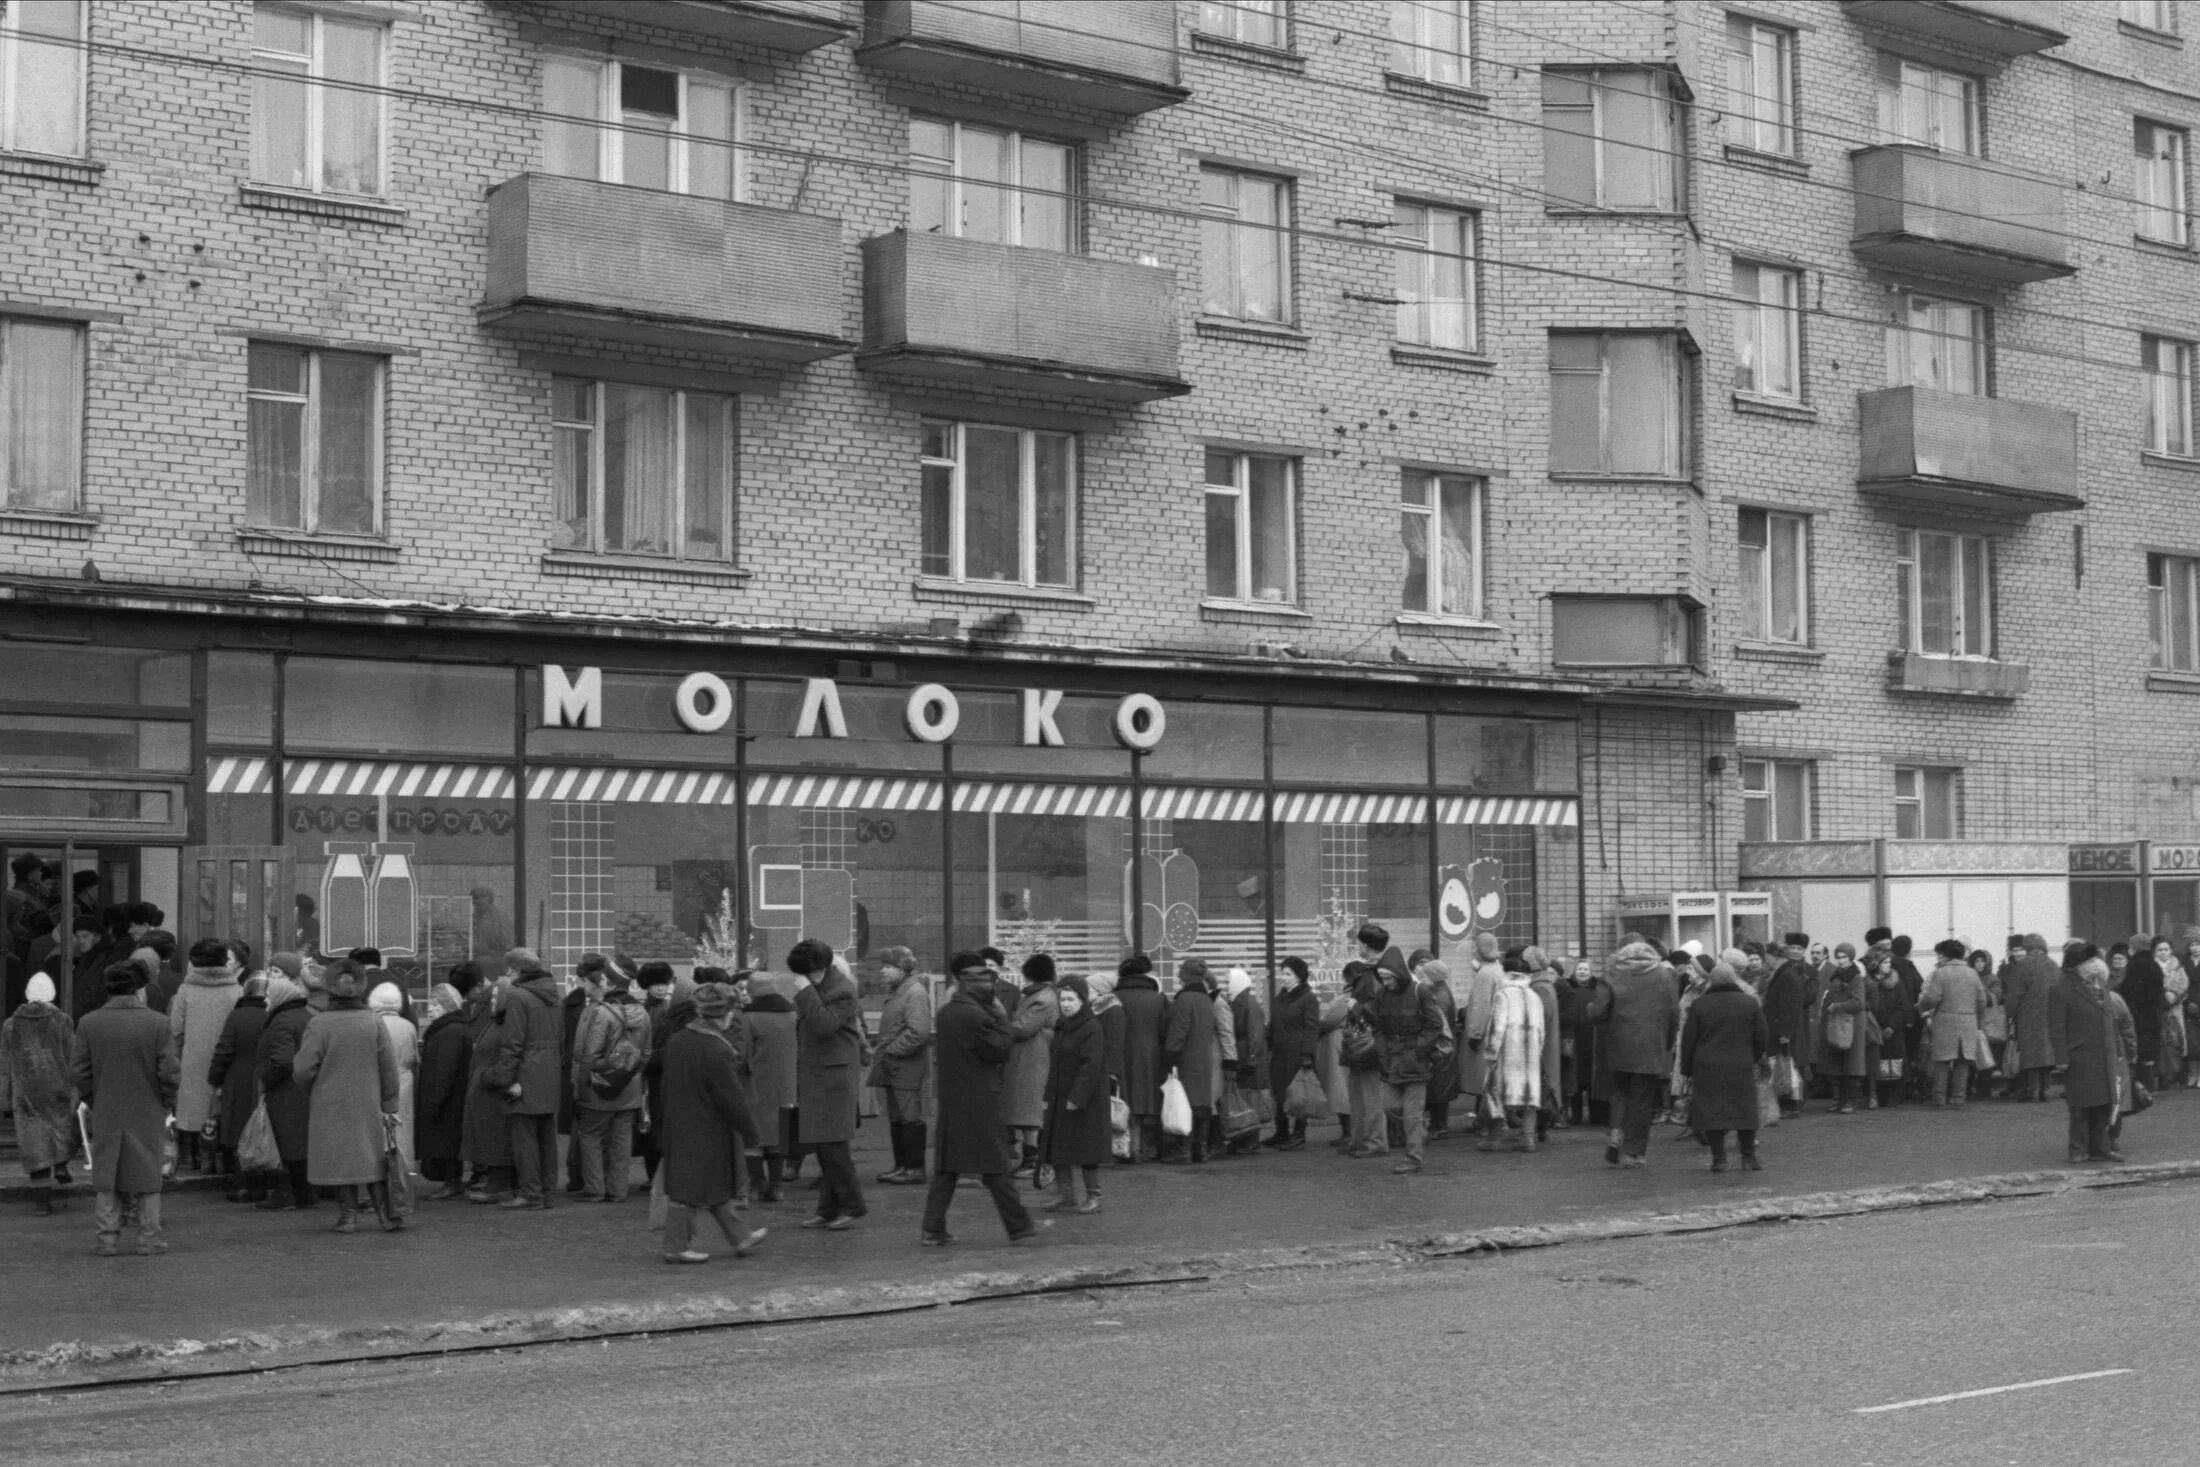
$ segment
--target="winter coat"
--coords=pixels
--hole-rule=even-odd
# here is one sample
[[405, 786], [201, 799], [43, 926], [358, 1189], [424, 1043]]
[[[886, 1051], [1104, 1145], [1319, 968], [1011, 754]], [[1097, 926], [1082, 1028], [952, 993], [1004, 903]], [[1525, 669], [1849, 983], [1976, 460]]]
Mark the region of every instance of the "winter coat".
[[1757, 1063], [1770, 1055], [1771, 1036], [1763, 1005], [1752, 995], [1725, 983], [1705, 991], [1692, 1004], [1680, 1039], [1679, 1071], [1690, 1080], [1688, 1118], [1691, 1129], [1755, 1131], [1761, 1122], [1756, 1074]]
[[465, 1120], [472, 1042], [468, 1026], [474, 1007], [470, 1000], [465, 1008], [440, 1015], [429, 1024], [421, 1043], [419, 1072], [415, 1089], [414, 1134], [420, 1160], [453, 1163], [464, 1157]]
[[76, 1026], [64, 1010], [51, 1003], [24, 1003], [0, 1025], [0, 1115], [13, 1114], [19, 1162], [27, 1173], [42, 1172], [64, 1163], [77, 1147], [78, 1135], [73, 1069], [77, 1043]]
[[1112, 1158], [1104, 1032], [1088, 1008], [1058, 1024], [1052, 1035], [1041, 1155], [1057, 1167], [1094, 1167], [1107, 1164]]
[[507, 990], [495, 1055], [488, 1072], [493, 1088], [503, 1093], [516, 1083], [523, 1091], [518, 1099], [505, 1099], [505, 1116], [558, 1115], [565, 1092], [562, 1033], [563, 1010], [554, 980], [545, 974], [516, 982]]
[[1541, 998], [1535, 993], [1531, 976], [1524, 973], [1509, 973], [1497, 990], [1491, 1025], [1483, 1053], [1489, 1072], [1489, 1096], [1494, 1103], [1507, 1108], [1540, 1107], [1547, 1097], [1543, 1075], [1543, 1049], [1548, 1028]]
[[598, 1093], [592, 1079], [595, 1065], [607, 1059], [622, 1039], [630, 1040], [645, 1066], [651, 1054], [652, 1038], [650, 1018], [644, 1006], [627, 989], [611, 990], [602, 1001], [586, 1007], [577, 1030], [570, 1075], [578, 1109], [615, 1112], [640, 1110], [646, 1101], [646, 1082], [641, 1071], [637, 1069], [620, 1090], [608, 1096]]
[[510, 1168], [515, 1164], [510, 1142], [505, 1091], [496, 1084], [496, 1067], [501, 1058], [503, 1029], [508, 1019], [485, 991], [479, 1003], [464, 1010], [463, 1026], [469, 1043], [464, 1107], [462, 1160], [479, 1168]]
[[1489, 1063], [1483, 1051], [1494, 1012], [1497, 990], [1503, 979], [1502, 967], [1494, 962], [1477, 965], [1468, 983], [1466, 1001], [1458, 1007], [1458, 1026], [1454, 1060], [1458, 1073], [1457, 1094], [1478, 1099], [1487, 1092]]
[[[576, 986], [559, 999], [560, 1038], [558, 1054], [558, 1073], [562, 1081], [571, 1071], [579, 1023], [590, 1002], [585, 988]], [[557, 1130], [570, 1133], [575, 1128], [576, 1100], [572, 1086], [568, 1083], [560, 1083], [557, 1095]]]
[[1237, 1083], [1248, 1088], [1265, 1088], [1269, 1081], [1268, 1019], [1252, 989], [1248, 988], [1229, 1000], [1234, 1030]]
[[1906, 1062], [1913, 1052], [1912, 1038], [1915, 1027], [1915, 1006], [1910, 1000], [1906, 986], [1899, 981], [1892, 985], [1874, 983], [1870, 988], [1867, 1011], [1870, 1023], [1859, 1023], [1859, 1045], [1872, 1044], [1871, 1053], [1881, 1062], [1892, 1060]]
[[920, 1097], [929, 1078], [933, 1019], [928, 980], [912, 973], [898, 984], [881, 1009], [879, 1024], [879, 1045], [866, 1083]]
[[362, 1008], [332, 1007], [309, 1022], [292, 1067], [295, 1080], [311, 1094], [307, 1159], [309, 1181], [320, 1187], [376, 1183], [384, 1179], [385, 1134], [381, 1116], [398, 1111], [401, 1084], [396, 1053], [379, 1014]]
[[313, 1011], [308, 1000], [302, 997], [285, 1001], [269, 1012], [254, 1058], [254, 1068], [281, 1158], [286, 1164], [307, 1161], [310, 1098], [307, 1089], [294, 1080], [292, 1066]]
[[399, 1078], [398, 1104], [393, 1108], [398, 1120], [396, 1143], [410, 1170], [416, 1157], [413, 1123], [417, 1071], [419, 1062], [419, 1031], [401, 1012], [377, 1012], [391, 1044]]
[[160, 1192], [168, 1118], [176, 1103], [181, 1076], [174, 1040], [166, 1017], [149, 1009], [140, 994], [115, 995], [78, 1024], [71, 1074], [78, 1098], [90, 1106], [91, 1180], [97, 1191], [131, 1193]]
[[1373, 993], [1355, 1006], [1355, 1013], [1369, 1023], [1376, 1039], [1379, 1074], [1386, 1085], [1425, 1084], [1438, 1061], [1454, 1042], [1435, 995], [1429, 987], [1408, 979], [1401, 990], [1387, 982], [1376, 985]]
[[175, 1121], [180, 1134], [200, 1133], [214, 1112], [214, 1087], [208, 1078], [213, 1054], [230, 1013], [243, 993], [237, 979], [224, 969], [191, 968], [167, 1009], [171, 1032], [177, 1042], [182, 1073]]
[[1226, 1087], [1236, 1084], [1237, 1036], [1236, 1015], [1227, 996], [1218, 989], [1213, 995], [1215, 1047], [1214, 1066], [1215, 1080], [1211, 1102], [1220, 1105]]
[[777, 1112], [794, 1107], [798, 1099], [796, 1017], [792, 1001], [773, 993], [756, 998], [743, 1011], [752, 1033], [750, 1087], [760, 1124], [766, 1128], [768, 1146], [776, 1149]]
[[1157, 981], [1149, 975], [1138, 974], [1120, 979], [1115, 993], [1125, 1017], [1123, 1078], [1124, 1096], [1134, 1116], [1155, 1117], [1160, 1113], [1160, 1087], [1166, 1073], [1163, 1058], [1163, 1043], [1168, 1021], [1168, 1000], [1161, 994]]
[[1611, 1087], [1606, 1025], [1611, 1003], [1611, 990], [1602, 978], [1593, 976], [1580, 983], [1569, 980], [1558, 988], [1562, 1025], [1572, 1051], [1563, 1061], [1562, 1084], [1569, 1093], [1589, 1093], [1595, 1098], [1608, 1098]]
[[2063, 973], [2051, 993], [2048, 1008], [2049, 1031], [2056, 1065], [2065, 1066], [2064, 1097], [2069, 1107], [2080, 1108], [2126, 1103], [2130, 1094], [2128, 1060], [2112, 1000], [2115, 995], [2104, 991], [2098, 993], [2074, 973]]
[[1033, 985], [1014, 1004], [1011, 1026], [1014, 1047], [1007, 1063], [1004, 1098], [1005, 1124], [1014, 1127], [1037, 1127], [1044, 1123], [1052, 1033], [1060, 1019], [1059, 995], [1051, 985]]
[[1211, 994], [1203, 985], [1187, 984], [1171, 997], [1162, 1045], [1164, 1072], [1174, 1069], [1194, 1109], [1210, 1108], [1219, 1078], [1217, 1059], [1215, 1014]]
[[1991, 1053], [1981, 1027], [1989, 996], [1980, 975], [1964, 961], [1942, 963], [1929, 977], [1921, 994], [1920, 1008], [1930, 1014], [1930, 1057], [1935, 1063], [1960, 1059], [1991, 1065]]
[[1563, 1093], [1562, 1030], [1557, 988], [1559, 975], [1555, 969], [1547, 969], [1533, 976], [1531, 985], [1544, 1007], [1541, 1103], [1543, 1110], [1556, 1114], [1560, 1109], [1559, 1100]]
[[2165, 1002], [2165, 981], [2161, 968], [2148, 951], [2134, 954], [2129, 961], [2122, 981], [2116, 990], [2124, 1000], [2131, 1014], [2136, 1033], [2137, 1057], [2140, 1063], [2152, 1065], [2159, 1059], [2162, 1018]]
[[[1829, 968], [1817, 1017], [1817, 1030], [1813, 1037], [1812, 1062], [1818, 1073], [1838, 1077], [1864, 1078], [1870, 1076], [1873, 1047], [1868, 1041], [1872, 993], [1876, 990], [1861, 967], [1853, 965]], [[1847, 1049], [1836, 1049], [1827, 1042], [1828, 1018], [1843, 1013], [1853, 1016], [1853, 1042]]]
[[1343, 1031], [1350, 1016], [1353, 1000], [1349, 994], [1339, 992], [1320, 1008], [1319, 1035], [1314, 1054], [1315, 1069], [1333, 1113], [1342, 1117], [1351, 1111], [1350, 1070], [1343, 1064], [1341, 1054]]
[[1013, 1046], [1010, 1022], [996, 1005], [984, 1004], [959, 993], [941, 1006], [935, 1021], [935, 1058], [937, 1082], [937, 1172], [969, 1175], [1002, 1175], [1013, 1170], [1002, 1104], [1005, 1068]]
[[1284, 1090], [1301, 1069], [1314, 1064], [1321, 1031], [1321, 1002], [1309, 983], [1300, 983], [1279, 992], [1268, 1022], [1269, 1083], [1272, 1090]]
[[1112, 1088], [1110, 1094], [1121, 1095], [1123, 1088], [1125, 1054], [1126, 1016], [1119, 1002], [1096, 1012], [1095, 1017], [1102, 1028], [1106, 1069]]
[[1677, 986], [1671, 969], [1645, 944], [1631, 944], [1613, 956], [1606, 980], [1613, 996], [1604, 1027], [1612, 1074], [1667, 1075], [1679, 1022]]
[[1807, 1063], [1811, 1054], [1813, 1038], [1810, 1022], [1811, 970], [1802, 959], [1789, 959], [1778, 967], [1767, 980], [1762, 996], [1765, 1019], [1774, 1050], [1787, 1049], [1794, 1058]]
[[807, 984], [796, 994], [798, 1060], [796, 1078], [800, 1144], [851, 1142], [858, 1124], [859, 1096], [863, 1073], [863, 1020], [858, 994], [852, 981], [836, 969], [820, 984]]
[[662, 1062], [664, 1126], [659, 1139], [666, 1200], [686, 1206], [707, 1208], [729, 1203], [741, 1194], [744, 1176], [744, 1147], [759, 1148], [763, 1139], [741, 1075], [737, 1051], [726, 1035], [704, 1024], [692, 1022], [668, 1037]]
[[[1434, 1104], [1446, 1103], [1459, 1093], [1461, 1060], [1456, 1039], [1461, 1027], [1461, 1013], [1448, 983], [1434, 983], [1427, 986], [1455, 1039], [1453, 1049], [1434, 1064], [1427, 1086], [1427, 1101]], [[1468, 1050], [1468, 1059], [1477, 1058], [1474, 1050]]]
[[254, 1057], [268, 1018], [265, 998], [259, 995], [241, 996], [227, 1017], [207, 1069], [207, 1079], [216, 1092], [219, 1146], [234, 1149], [257, 1107], [259, 1095]]

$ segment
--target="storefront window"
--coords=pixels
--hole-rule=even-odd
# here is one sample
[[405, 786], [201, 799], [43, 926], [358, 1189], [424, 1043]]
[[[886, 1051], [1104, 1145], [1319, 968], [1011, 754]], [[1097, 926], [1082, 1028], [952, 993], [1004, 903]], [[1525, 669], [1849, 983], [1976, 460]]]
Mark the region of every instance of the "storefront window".
[[788, 949], [803, 937], [818, 937], [856, 966], [883, 946], [908, 945], [928, 967], [943, 961], [943, 834], [938, 785], [931, 781], [786, 775], [756, 781], [764, 800], [752, 802], [749, 813], [752, 962], [782, 970]]
[[210, 652], [207, 661], [207, 736], [210, 743], [265, 747], [274, 737], [274, 662], [271, 655], [235, 652]]
[[517, 689], [512, 669], [507, 667], [295, 657], [286, 662], [284, 674], [284, 734], [286, 750], [370, 753], [399, 752], [465, 754], [510, 758], [514, 741], [513, 702]]
[[1427, 723], [1423, 715], [1352, 710], [1277, 707], [1273, 715], [1274, 775], [1279, 781], [1334, 781], [1343, 778], [1366, 784], [1425, 786], [1428, 781]]
[[1301, 955], [1324, 976], [1336, 978], [1343, 964], [1358, 955], [1353, 935], [1364, 921], [1383, 926], [1403, 953], [1428, 945], [1430, 894], [1425, 796], [1295, 792], [1276, 797], [1277, 880], [1281, 895], [1277, 926], [1277, 953]]
[[1267, 972], [1267, 919], [1272, 897], [1262, 815], [1266, 797], [1257, 791], [1181, 788], [1148, 791], [1142, 828], [1139, 901], [1141, 943], [1167, 977], [1183, 957], [1198, 955], [1218, 973], [1235, 966], [1263, 978]]
[[1540, 802], [1534, 811], [1483, 811], [1465, 807], [1473, 802], [1439, 801], [1436, 886], [1440, 955], [1450, 964], [1470, 962], [1474, 937], [1485, 931], [1494, 933], [1504, 948], [1538, 943], [1554, 954], [1576, 947], [1576, 910], [1579, 892], [1575, 829], [1553, 825], [1455, 823], [1492, 814], [1511, 819], [1537, 813], [1551, 821], [1561, 817], [1565, 802]]
[[190, 657], [189, 653], [72, 645], [0, 645], [0, 685], [8, 699], [19, 701], [185, 708], [190, 707]]
[[189, 771], [191, 725], [186, 721], [129, 720], [36, 715], [0, 714], [0, 765], [19, 768], [129, 770], [184, 772]]
[[1258, 781], [1264, 778], [1265, 711], [1257, 705], [1198, 702], [1165, 699], [1166, 731], [1159, 745], [1143, 759], [1143, 774], [1150, 779], [1177, 781]]
[[630, 968], [647, 961], [666, 961], [685, 974], [699, 961], [699, 948], [738, 944], [732, 917], [739, 872], [735, 795], [730, 783], [713, 790], [708, 804], [697, 797], [701, 784], [644, 777], [619, 787], [622, 794], [637, 788], [652, 796], [664, 789], [668, 799], [578, 798], [537, 800], [529, 807], [528, 888], [540, 911], [530, 930], [540, 935], [544, 959], [561, 975], [570, 974], [579, 957], [591, 952], [617, 956]]
[[[975, 802], [999, 807], [954, 816], [956, 948], [997, 946], [1015, 970], [1034, 952], [1050, 952], [1062, 974], [1112, 973], [1128, 949], [1125, 928], [1130, 829], [1128, 787], [1094, 788], [1000, 785], [974, 789]], [[1058, 798], [1066, 802], [1060, 813], [1038, 813]]]
[[1569, 722], [1440, 714], [1435, 721], [1436, 782], [1445, 788], [1495, 791], [1572, 790], [1576, 786], [1575, 725]]

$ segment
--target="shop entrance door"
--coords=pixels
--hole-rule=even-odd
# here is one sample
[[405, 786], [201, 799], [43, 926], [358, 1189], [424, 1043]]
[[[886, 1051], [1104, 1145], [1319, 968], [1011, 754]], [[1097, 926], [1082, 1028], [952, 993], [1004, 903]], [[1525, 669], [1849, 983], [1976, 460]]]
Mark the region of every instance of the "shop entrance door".
[[290, 848], [283, 846], [207, 846], [184, 849], [182, 863], [191, 894], [178, 936], [184, 951], [201, 938], [240, 939], [252, 946], [254, 966], [264, 965], [269, 955], [296, 945], [292, 915], [295, 872]]
[[[20, 1004], [31, 973], [43, 971], [55, 977], [58, 998], [65, 1008], [72, 1004], [72, 959], [55, 955], [76, 953], [75, 929], [98, 935], [102, 907], [150, 900], [172, 918], [175, 901], [176, 852], [173, 848], [104, 843], [96, 839], [42, 838], [34, 835], [0, 838], [0, 872], [6, 872], [9, 937], [4, 994], [0, 994], [0, 1017]], [[21, 857], [37, 857], [43, 870], [27, 887], [13, 870]]]

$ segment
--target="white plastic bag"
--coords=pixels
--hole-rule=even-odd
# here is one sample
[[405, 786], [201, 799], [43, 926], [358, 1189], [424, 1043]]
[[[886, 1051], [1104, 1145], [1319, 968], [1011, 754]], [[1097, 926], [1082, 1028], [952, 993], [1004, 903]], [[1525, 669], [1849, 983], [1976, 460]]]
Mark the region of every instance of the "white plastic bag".
[[1163, 1083], [1161, 1090], [1161, 1123], [1164, 1134], [1188, 1138], [1192, 1131], [1193, 1116], [1186, 1090], [1173, 1069]]

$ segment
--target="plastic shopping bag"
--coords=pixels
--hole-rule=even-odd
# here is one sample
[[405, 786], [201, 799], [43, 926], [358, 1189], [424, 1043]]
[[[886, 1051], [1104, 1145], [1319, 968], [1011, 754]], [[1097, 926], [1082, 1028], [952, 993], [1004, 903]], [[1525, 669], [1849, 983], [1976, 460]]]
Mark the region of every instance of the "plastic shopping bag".
[[1232, 1086], [1225, 1093], [1222, 1110], [1222, 1131], [1225, 1139], [1232, 1140], [1257, 1133], [1262, 1125], [1259, 1114], [1250, 1094], [1242, 1087]]
[[1111, 1154], [1118, 1159], [1128, 1159], [1132, 1153], [1131, 1138], [1131, 1115], [1127, 1102], [1111, 1087], [1109, 1106], [1111, 1133]]
[[257, 1106], [239, 1138], [237, 1149], [239, 1168], [246, 1172], [281, 1171], [282, 1167], [280, 1152], [272, 1132], [272, 1125], [263, 1101]]
[[1186, 1091], [1176, 1072], [1172, 1070], [1161, 1086], [1161, 1121], [1164, 1134], [1186, 1138], [1191, 1134], [1193, 1122], [1192, 1110]]
[[1323, 1120], [1332, 1118], [1332, 1111], [1326, 1091], [1315, 1071], [1309, 1068], [1302, 1068], [1289, 1084], [1285, 1097], [1285, 1114], [1292, 1119]]
[[1759, 1078], [1756, 1085], [1761, 1128], [1769, 1128], [1777, 1125], [1782, 1115], [1779, 1100], [1775, 1093], [1774, 1083], [1768, 1074]]

